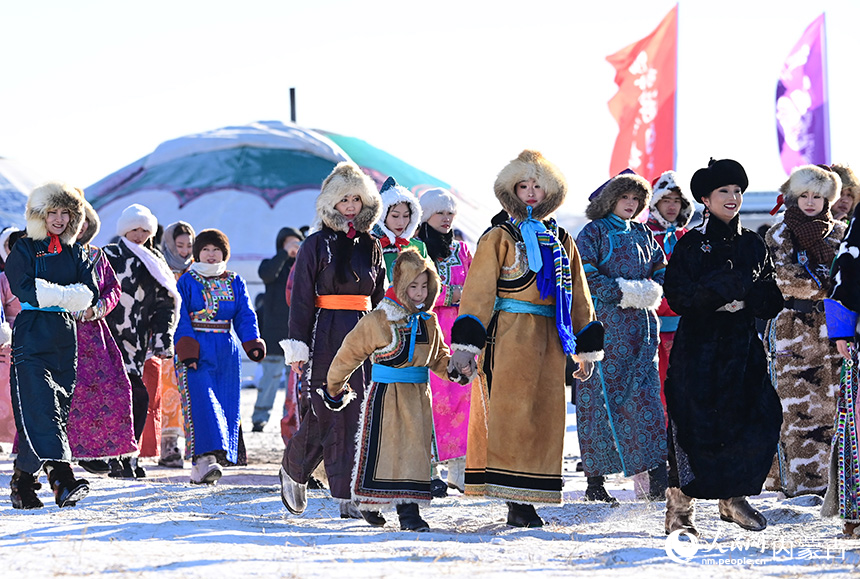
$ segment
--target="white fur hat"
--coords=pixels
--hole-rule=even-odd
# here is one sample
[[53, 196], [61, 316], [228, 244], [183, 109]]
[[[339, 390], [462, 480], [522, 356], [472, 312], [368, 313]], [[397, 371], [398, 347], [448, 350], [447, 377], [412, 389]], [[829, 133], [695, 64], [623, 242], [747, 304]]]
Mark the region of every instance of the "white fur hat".
[[389, 230], [385, 223], [390, 208], [401, 203], [406, 203], [409, 208], [411, 213], [409, 223], [401, 237], [405, 239], [411, 238], [414, 234], [421, 222], [422, 208], [415, 196], [406, 188], [397, 184], [393, 177], [388, 177], [384, 183], [380, 191], [380, 195], [382, 200], [382, 211], [376, 225], [390, 240], [393, 244], [395, 237], [394, 233]]
[[8, 227], [1, 232], [0, 233], [0, 258], [5, 262], [8, 257], [8, 252], [6, 249], [6, 244], [11, 234], [20, 230], [15, 227]]
[[117, 235], [122, 237], [128, 232], [139, 227], [153, 234], [157, 231], [157, 219], [147, 207], [139, 204], [132, 204], [123, 211], [117, 222]]
[[653, 190], [651, 200], [649, 205], [650, 215], [665, 227], [672, 225], [664, 219], [657, 208], [657, 204], [665, 195], [671, 191], [677, 192], [680, 196], [681, 200], [681, 210], [676, 220], [675, 225], [682, 227], [686, 227], [692, 218], [695, 209], [693, 196], [690, 193], [679, 185], [680, 180], [677, 174], [673, 171], [669, 170], [664, 172], [652, 182]]
[[449, 211], [455, 214], [457, 213], [457, 201], [455, 196], [449, 190], [442, 188], [434, 188], [426, 190], [420, 197], [419, 201], [422, 211], [422, 222], [428, 221], [430, 217], [436, 213], [444, 211]]

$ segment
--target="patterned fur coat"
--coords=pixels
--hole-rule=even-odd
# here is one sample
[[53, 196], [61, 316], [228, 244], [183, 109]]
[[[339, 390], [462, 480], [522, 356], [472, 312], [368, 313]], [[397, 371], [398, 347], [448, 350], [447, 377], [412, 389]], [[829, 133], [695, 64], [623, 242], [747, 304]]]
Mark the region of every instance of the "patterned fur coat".
[[[782, 403], [783, 418], [778, 451], [766, 483], [768, 490], [780, 490], [790, 497], [805, 494], [823, 494], [828, 487], [828, 467], [842, 360], [833, 343], [828, 341], [823, 306], [820, 311], [800, 311], [786, 307], [768, 324], [765, 336], [770, 359], [770, 375]], [[773, 257], [777, 283], [786, 300], [805, 300], [819, 302], [829, 295], [829, 264], [825, 264], [821, 271], [809, 270], [801, 263], [803, 254], [798, 252], [791, 233], [781, 217], [765, 236]], [[825, 239], [837, 251], [845, 232], [845, 224], [834, 221], [833, 229]]]
[[[124, 239], [119, 242], [103, 247], [103, 251], [114, 271], [119, 282], [122, 293], [118, 304], [105, 318], [123, 357], [126, 372], [142, 376], [144, 364], [149, 350], [155, 355], [173, 355], [174, 300], [165, 288], [154, 279], [141, 260], [126, 247]], [[156, 256], [163, 259], [162, 254], [156, 249], [151, 249]]]

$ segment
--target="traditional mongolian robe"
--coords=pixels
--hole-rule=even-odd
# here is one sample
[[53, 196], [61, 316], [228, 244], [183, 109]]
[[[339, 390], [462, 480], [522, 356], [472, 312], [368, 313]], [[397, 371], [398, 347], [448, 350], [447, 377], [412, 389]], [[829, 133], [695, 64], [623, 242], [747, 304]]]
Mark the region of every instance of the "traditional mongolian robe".
[[244, 348], [248, 349], [259, 343], [260, 336], [256, 318], [244, 281], [236, 272], [228, 271], [217, 277], [203, 277], [193, 269], [179, 278], [178, 287], [182, 300], [179, 324], [175, 333], [177, 356], [182, 360], [197, 358], [197, 369], [190, 369], [182, 364], [180, 368], [180, 389], [185, 417], [186, 457], [193, 458], [203, 454], [221, 451], [230, 463], [238, 462], [241, 376], [240, 346], [230, 333], [232, 325]]
[[[452, 347], [481, 348], [487, 339], [478, 361], [485, 379], [472, 381], [465, 483], [467, 495], [484, 495], [521, 503], [561, 503], [563, 445], [566, 415], [565, 387], [564, 382], [566, 358], [557, 324], [556, 292], [541, 298], [536, 273], [530, 270], [523, 236], [515, 223], [506, 222], [491, 229], [480, 240], [464, 286], [458, 318], [452, 329]], [[551, 219], [543, 222], [563, 248], [564, 256], [558, 255], [557, 264], [569, 259], [570, 277], [567, 287], [571, 291], [570, 314], [573, 330], [578, 333], [596, 319], [578, 250], [571, 237]], [[543, 268], [553, 268], [556, 262], [551, 253], [544, 251]]]
[[[782, 402], [783, 420], [778, 449], [766, 486], [770, 490], [780, 490], [789, 497], [805, 494], [824, 494], [828, 485], [828, 471], [842, 360], [833, 344], [826, 338], [826, 322], [823, 301], [828, 295], [831, 263], [818, 264], [798, 246], [796, 238], [783, 219], [783, 213], [767, 234], [766, 241], [772, 253], [776, 272], [776, 281], [785, 299], [785, 308], [766, 326], [765, 339], [769, 351], [771, 379]], [[823, 240], [831, 249], [830, 256], [835, 255], [846, 230], [844, 223], [833, 221], [831, 230]]]
[[782, 409], [768, 374], [764, 347], [755, 329], [755, 318], [771, 319], [783, 309], [783, 298], [776, 283], [773, 263], [763, 240], [754, 232], [741, 227], [737, 216], [728, 224], [712, 217], [689, 231], [677, 244], [665, 275], [664, 292], [671, 308], [681, 316], [671, 355], [665, 390], [669, 420], [669, 486], [679, 486], [686, 495], [697, 498], [729, 498], [759, 494], [775, 454], [782, 417]]
[[[451, 459], [465, 457], [467, 444], [471, 389], [449, 381], [443, 375], [430, 375], [433, 406], [434, 450], [434, 460], [441, 462]], [[451, 253], [449, 257], [434, 262], [440, 279], [440, 293], [434, 308], [446, 345], [451, 343], [451, 329], [459, 313], [458, 304], [452, 302], [452, 286], [458, 286], [462, 289], [473, 258], [465, 242], [454, 240], [450, 247]]]
[[[15, 440], [16, 430], [10, 388], [11, 354], [11, 343], [4, 345], [0, 345], [0, 442], [11, 443]], [[21, 308], [19, 301], [10, 290], [8, 280], [5, 273], [0, 273], [0, 299], [2, 303], [3, 317], [10, 327], [14, 327], [14, 320]]]
[[[376, 310], [364, 317], [346, 337], [329, 370], [328, 384], [344, 384], [352, 372], [368, 358], [372, 358], [374, 378], [365, 394], [358, 435], [352, 493], [353, 498], [361, 502], [362, 508], [377, 509], [383, 504], [417, 503], [428, 504], [431, 499], [430, 493], [432, 421], [430, 390], [426, 378], [429, 370], [446, 377], [449, 352], [435, 316], [431, 313], [411, 314], [393, 298], [387, 296]], [[397, 380], [397, 376], [383, 377], [381, 371], [401, 368], [424, 371], [425, 381], [410, 382]]]
[[76, 323], [69, 312], [57, 306], [42, 309], [37, 298], [36, 278], [64, 286], [81, 283], [92, 291], [94, 304], [99, 295], [94, 266], [79, 243], [69, 246], [62, 242], [60, 253], [49, 251], [49, 239], [22, 238], [15, 244], [7, 262], [6, 272], [12, 292], [20, 299], [22, 310], [15, 320], [12, 343], [13, 359], [11, 387], [19, 439], [19, 452], [16, 462], [17, 468], [29, 473], [37, 472], [45, 460], [68, 461], [73, 459], [66, 432], [70, 406], [75, 383], [77, 351]]
[[122, 357], [104, 319], [117, 303], [120, 295], [119, 285], [111, 267], [98, 248], [90, 246], [87, 257], [94, 263], [99, 286], [99, 299], [93, 308], [94, 316], [83, 322], [83, 312], [76, 312], [78, 349], [77, 381], [72, 399], [67, 431], [69, 443], [74, 459], [85, 460], [117, 457], [134, 453], [138, 450], [133, 431], [131, 396], [131, 385], [124, 369]]
[[610, 214], [586, 225], [576, 239], [598, 320], [602, 322], [605, 329], [604, 358], [590, 378], [578, 386], [576, 394], [577, 428], [585, 476], [597, 476], [620, 472], [630, 476], [657, 467], [665, 462], [667, 453], [664, 414], [660, 398], [660, 384], [657, 364], [658, 324], [656, 310], [660, 297], [656, 284], [661, 284], [665, 273], [665, 255], [648, 228], [639, 223]]
[[829, 473], [829, 484], [821, 510], [823, 516], [838, 516], [850, 523], [860, 523], [860, 444], [858, 424], [860, 417], [860, 371], [860, 349], [858, 345], [857, 321], [860, 309], [860, 227], [855, 213], [834, 264], [832, 299], [827, 302], [827, 325], [829, 339], [847, 339], [851, 358], [843, 363], [837, 398]]
[[304, 241], [297, 257], [290, 309], [290, 339], [281, 343], [288, 361], [292, 359], [296, 348], [310, 354], [303, 382], [310, 390], [311, 408], [302, 419], [299, 429], [289, 442], [284, 459], [284, 469], [294, 481], [305, 484], [322, 459], [329, 480], [332, 497], [342, 500], [351, 500], [351, 479], [360, 411], [366, 385], [370, 380], [370, 362], [366, 363], [352, 374], [349, 382], [360, 404], [349, 404], [341, 412], [333, 412], [326, 407], [317, 391], [324, 386], [329, 367], [344, 339], [366, 313], [381, 301], [385, 290], [385, 268], [378, 242], [367, 234], [354, 238], [348, 263], [339, 263], [345, 259], [342, 249], [348, 238], [345, 232], [324, 227]]

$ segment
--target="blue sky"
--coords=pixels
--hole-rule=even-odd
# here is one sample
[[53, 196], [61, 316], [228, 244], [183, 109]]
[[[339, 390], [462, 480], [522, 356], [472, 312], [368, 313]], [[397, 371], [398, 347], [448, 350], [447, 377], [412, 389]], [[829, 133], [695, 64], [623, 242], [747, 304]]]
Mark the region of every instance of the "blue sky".
[[[657, 0], [491, 2], [295, 1], [156, 1], [141, 3], [86, 1], [4, 2], [0, 6], [0, 55], [3, 73], [0, 96], [0, 155], [18, 160], [46, 178], [61, 178], [85, 187], [153, 150], [161, 141], [222, 126], [289, 117], [289, 87], [298, 89], [298, 123], [365, 139], [457, 187], [464, 194], [490, 199], [495, 174], [524, 148], [534, 148], [559, 165], [571, 183], [569, 210], [582, 211], [587, 195], [606, 179], [617, 127], [606, 105], [615, 92], [614, 71], [604, 57], [651, 32], [676, 2]], [[774, 94], [779, 67], [807, 25], [823, 11], [827, 12], [832, 160], [860, 166], [857, 113], [860, 3], [847, 1], [685, 1], [680, 2], [677, 168], [685, 181], [712, 156], [736, 158], [747, 167], [752, 190], [774, 189], [785, 179], [776, 148]]]

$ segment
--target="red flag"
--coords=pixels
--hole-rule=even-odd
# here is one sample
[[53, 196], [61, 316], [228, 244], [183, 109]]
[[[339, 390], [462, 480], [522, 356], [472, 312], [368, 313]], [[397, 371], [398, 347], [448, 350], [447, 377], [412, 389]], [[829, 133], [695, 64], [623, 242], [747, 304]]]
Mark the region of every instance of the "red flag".
[[650, 35], [607, 57], [616, 70], [615, 82], [620, 89], [609, 102], [609, 109], [619, 125], [619, 132], [610, 162], [610, 175], [614, 175], [628, 167], [650, 181], [675, 166], [675, 113], [677, 54], [677, 19], [677, 4]]

